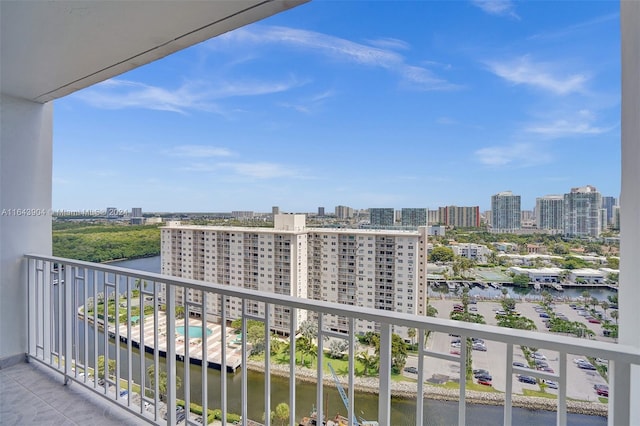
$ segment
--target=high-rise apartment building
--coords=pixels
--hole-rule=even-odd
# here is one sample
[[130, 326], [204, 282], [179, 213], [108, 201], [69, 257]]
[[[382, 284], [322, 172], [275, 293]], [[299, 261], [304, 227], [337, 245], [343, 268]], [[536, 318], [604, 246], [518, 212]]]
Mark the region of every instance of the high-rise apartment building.
[[[307, 234], [304, 228], [304, 215], [275, 215], [274, 228], [240, 227], [181, 226], [178, 222], [169, 223], [161, 231], [161, 270], [163, 274], [205, 281], [230, 286], [291, 296], [307, 298]], [[288, 310], [274, 305], [271, 313], [272, 325], [275, 330], [287, 332], [290, 321]], [[181, 303], [186, 300], [198, 303], [203, 303], [203, 292], [191, 290], [186, 294], [179, 286], [176, 290], [176, 300]], [[233, 319], [242, 317], [242, 305], [236, 300], [231, 298], [225, 302], [228, 318]], [[208, 297], [206, 301], [207, 312], [214, 317], [220, 312], [221, 300], [217, 297]], [[256, 302], [245, 305], [246, 312], [251, 315], [264, 316], [264, 304]], [[306, 313], [297, 311], [297, 321], [306, 320]], [[191, 311], [197, 316], [202, 313]]]
[[427, 208], [401, 208], [401, 222], [402, 226], [410, 227], [427, 226]]
[[439, 210], [428, 210], [427, 214], [428, 216], [428, 225], [434, 225], [441, 224], [440, 219]]
[[601, 195], [595, 187], [588, 185], [584, 187], [572, 188], [570, 193], [564, 195], [564, 235], [570, 237], [598, 237], [601, 232], [601, 213], [602, 200]]
[[536, 224], [538, 229], [546, 230], [553, 234], [564, 232], [564, 195], [547, 195], [547, 196], [536, 198]]
[[353, 218], [354, 214], [354, 212], [353, 208], [345, 206], [336, 206], [335, 209], [335, 216], [339, 219], [349, 219]]
[[480, 227], [480, 215], [479, 206], [464, 207], [454, 206], [439, 207], [439, 219], [440, 223], [446, 226], [459, 227], [463, 227], [467, 228], [472, 227]]
[[374, 227], [390, 227], [394, 226], [395, 222], [395, 213], [393, 208], [369, 208], [370, 218], [370, 225]]
[[[427, 227], [420, 227], [417, 231], [319, 228], [305, 228], [304, 215], [278, 215], [274, 221], [274, 228], [199, 226], [182, 226], [174, 222], [162, 229], [162, 273], [237, 287], [371, 308], [425, 315], [427, 290], [425, 253], [427, 238]], [[273, 330], [289, 333], [289, 310], [273, 306], [270, 316]], [[324, 316], [324, 324], [328, 329], [342, 333], [349, 333], [348, 323], [338, 316]], [[178, 287], [175, 299], [179, 302], [186, 300], [201, 303], [203, 295], [197, 291], [190, 291], [186, 294]], [[226, 302], [228, 319], [240, 318], [242, 306], [232, 298]], [[220, 308], [220, 299], [208, 296], [206, 303], [208, 316], [215, 317]], [[363, 320], [356, 323], [356, 332], [376, 331], [376, 324]], [[264, 316], [264, 306], [259, 303], [247, 305], [248, 314]], [[307, 318], [304, 313], [298, 312], [297, 323]], [[406, 338], [406, 330], [393, 330]]]
[[492, 196], [491, 199], [492, 232], [501, 233], [510, 233], [517, 232], [521, 227], [521, 198], [519, 195], [515, 195], [510, 191], [505, 191]]
[[318, 207], [318, 211], [317, 215], [321, 217], [325, 216], [325, 208], [323, 207]]
[[607, 225], [609, 225], [613, 222], [614, 218], [613, 209], [617, 204], [617, 200], [616, 197], [608, 196], [603, 196], [602, 199], [602, 206], [606, 211], [606, 221]]
[[130, 220], [130, 224], [135, 225], [140, 225], [144, 223], [144, 219], [142, 213], [142, 208], [132, 208], [131, 211]]

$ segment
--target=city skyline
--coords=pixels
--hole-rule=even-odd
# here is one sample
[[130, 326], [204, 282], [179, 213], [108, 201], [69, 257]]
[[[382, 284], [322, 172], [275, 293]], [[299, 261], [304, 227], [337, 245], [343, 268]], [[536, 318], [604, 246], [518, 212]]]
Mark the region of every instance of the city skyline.
[[289, 212], [314, 212], [319, 206], [394, 207], [480, 206], [481, 212], [489, 209], [491, 195], [508, 189], [522, 196], [522, 209], [533, 209], [537, 197], [568, 192], [571, 187], [593, 185], [605, 196], [619, 197], [620, 180], [619, 79], [619, 34], [617, 5], [604, 2], [565, 3], [535, 2], [500, 2], [499, 9], [488, 2], [326, 2], [318, 1], [229, 33], [55, 102], [53, 210], [109, 206], [142, 206], [145, 211], [269, 211], [274, 204]]

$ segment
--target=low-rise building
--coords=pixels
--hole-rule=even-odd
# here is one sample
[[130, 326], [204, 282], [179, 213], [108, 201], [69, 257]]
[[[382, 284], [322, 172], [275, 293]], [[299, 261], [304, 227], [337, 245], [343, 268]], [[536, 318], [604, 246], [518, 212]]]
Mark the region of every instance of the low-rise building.
[[607, 274], [601, 270], [599, 270], [588, 268], [583, 268], [581, 269], [575, 269], [570, 271], [569, 276], [569, 280], [576, 283], [593, 284], [604, 284], [606, 279]]
[[515, 267], [511, 267], [507, 270], [518, 275], [528, 275], [530, 282], [539, 283], [559, 283], [562, 281], [563, 269], [555, 267], [547, 268], [533, 268], [535, 269], [527, 268]]

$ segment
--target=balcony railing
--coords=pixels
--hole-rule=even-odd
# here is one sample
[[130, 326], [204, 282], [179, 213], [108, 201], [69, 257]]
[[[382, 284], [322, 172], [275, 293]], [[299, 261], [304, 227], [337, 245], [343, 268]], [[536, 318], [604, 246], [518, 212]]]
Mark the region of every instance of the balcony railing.
[[[263, 322], [265, 336], [270, 336], [275, 324], [274, 307], [286, 308], [290, 314], [277, 317], [278, 329], [288, 322], [289, 346], [288, 403], [291, 414], [289, 424], [296, 425], [296, 334], [299, 318], [318, 318], [316, 377], [330, 378], [323, 366], [325, 338], [345, 339], [348, 345], [348, 366], [345, 397], [355, 402], [356, 320], [374, 322], [380, 334], [380, 352], [377, 420], [380, 425], [391, 425], [392, 389], [392, 331], [394, 327], [416, 329], [418, 345], [418, 379], [416, 385], [415, 424], [420, 425], [425, 417], [422, 395], [427, 395], [425, 367], [432, 358], [459, 364], [459, 397], [457, 417], [460, 426], [466, 423], [466, 390], [467, 336], [504, 343], [506, 363], [503, 367], [506, 379], [503, 424], [512, 424], [512, 378], [515, 373], [558, 382], [557, 425], [567, 424], [567, 358], [569, 354], [602, 358], [609, 361], [609, 369], [629, 370], [632, 365], [640, 365], [640, 353], [633, 348], [615, 344], [556, 335], [495, 327], [283, 296], [121, 268], [47, 256], [27, 255], [29, 305], [28, 357], [60, 372], [66, 382], [76, 382], [151, 423], [177, 424], [183, 414], [173, 409], [178, 402], [177, 375], [181, 374], [184, 407], [197, 402], [206, 414], [210, 408], [221, 408], [222, 423], [227, 425], [229, 396], [227, 374], [220, 374], [219, 385], [209, 381], [209, 366], [226, 372], [238, 368], [241, 383], [240, 400], [242, 425], [249, 423], [249, 389], [247, 368], [249, 345], [246, 338], [229, 336], [221, 325], [232, 319], [230, 305], [241, 306], [243, 336], [247, 336], [248, 320]], [[559, 372], [549, 373], [513, 366], [514, 348], [520, 346], [542, 348], [559, 353]], [[610, 383], [609, 420], [627, 417], [630, 404], [630, 383]], [[425, 340], [428, 331], [462, 336], [459, 354], [436, 352], [426, 349]], [[272, 409], [272, 362], [270, 338], [265, 338], [263, 405]], [[337, 316], [348, 324], [348, 335], [325, 330], [323, 324], [329, 324], [328, 316]], [[317, 418], [325, 418], [323, 382], [317, 379], [315, 402]], [[258, 317], [246, 314], [248, 306], [258, 302], [269, 315]], [[216, 386], [220, 387], [216, 407], [210, 407], [208, 393]], [[351, 425], [357, 421], [355, 404], [349, 403], [346, 417]], [[198, 303], [181, 299], [190, 292], [202, 292]], [[188, 424], [200, 424], [196, 419], [187, 414]], [[262, 422], [270, 426], [271, 418], [265, 416]], [[195, 393], [191, 382], [201, 383]], [[300, 407], [300, 411], [308, 411], [311, 407]], [[198, 337], [190, 336], [192, 329]]]

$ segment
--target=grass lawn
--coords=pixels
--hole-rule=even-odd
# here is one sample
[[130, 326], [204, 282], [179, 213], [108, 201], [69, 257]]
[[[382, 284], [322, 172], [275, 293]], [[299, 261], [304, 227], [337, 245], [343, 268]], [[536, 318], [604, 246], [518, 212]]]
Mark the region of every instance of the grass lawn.
[[[483, 392], [500, 392], [491, 386], [481, 385], [470, 380], [466, 382], [466, 389], [469, 390]], [[433, 385], [438, 386], [448, 389], [459, 389], [459, 384], [456, 382], [446, 382], [445, 384], [439, 385]]]
[[523, 389], [523, 393], [525, 396], [540, 397], [554, 399], [558, 398], [557, 397], [557, 396], [553, 394], [541, 391], [537, 391], [528, 389]]

